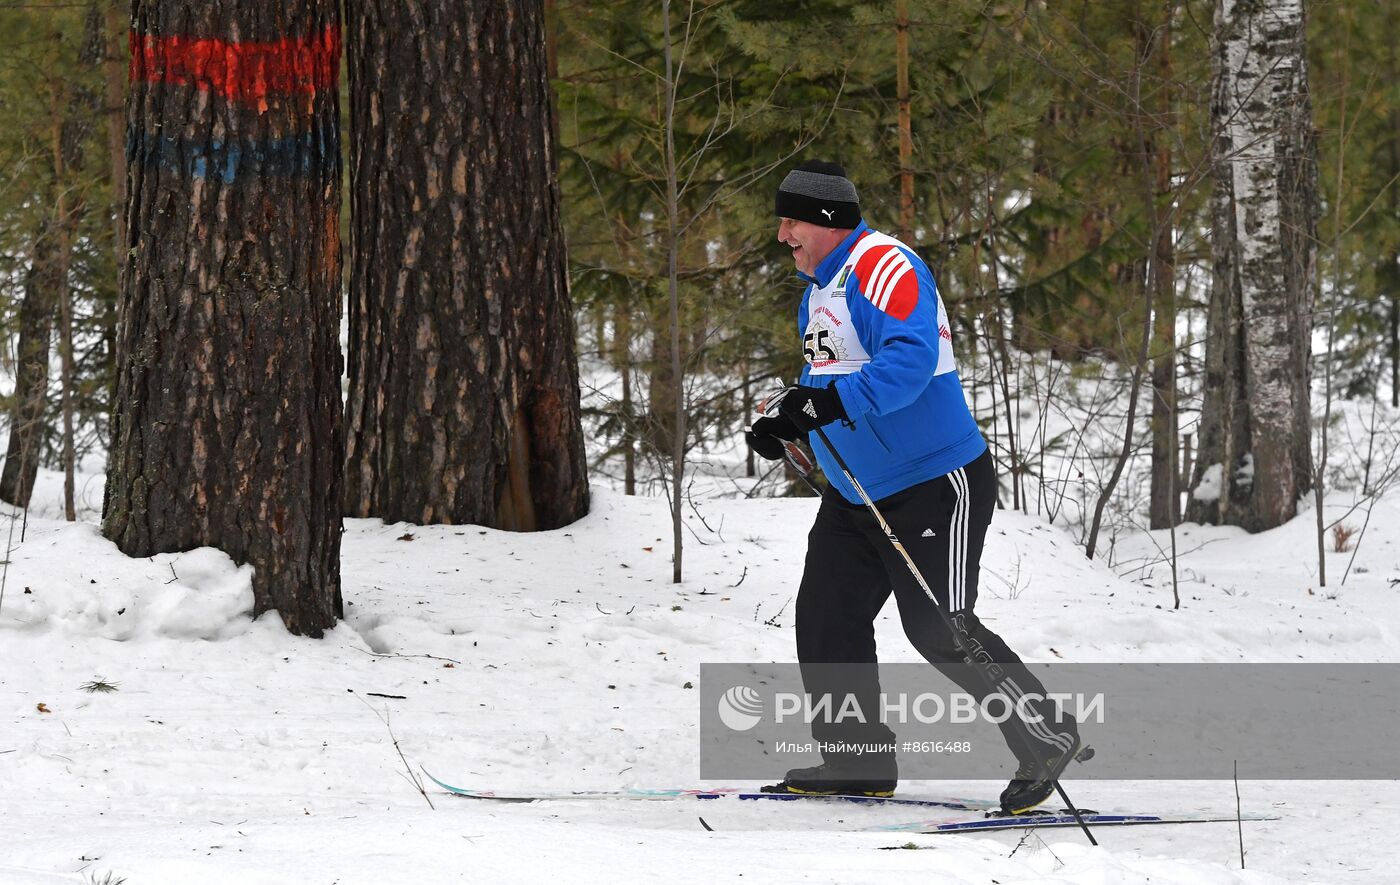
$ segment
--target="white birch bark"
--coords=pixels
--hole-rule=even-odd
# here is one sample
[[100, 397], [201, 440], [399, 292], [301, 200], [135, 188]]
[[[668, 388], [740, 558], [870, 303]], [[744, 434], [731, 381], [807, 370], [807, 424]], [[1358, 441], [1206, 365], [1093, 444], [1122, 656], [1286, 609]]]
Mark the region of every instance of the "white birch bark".
[[[1226, 342], [1242, 336], [1247, 403], [1238, 404], [1248, 416], [1247, 443], [1226, 429], [1221, 459], [1228, 479], [1243, 456], [1252, 455], [1252, 487], [1226, 494], [1218, 517], [1256, 529], [1273, 527], [1295, 516], [1298, 496], [1310, 486], [1308, 440], [1308, 340], [1312, 299], [1315, 214], [1315, 160], [1305, 54], [1305, 18], [1302, 0], [1216, 0], [1217, 69], [1216, 150], [1229, 152], [1216, 158], [1216, 169], [1227, 178], [1216, 186], [1229, 188], [1230, 225], [1217, 223], [1215, 235], [1234, 238], [1215, 254], [1224, 258], [1219, 284], [1225, 297], [1237, 291], [1239, 328], [1215, 330]], [[1239, 409], [1226, 407], [1222, 418]], [[1233, 508], [1245, 498], [1249, 506]]]

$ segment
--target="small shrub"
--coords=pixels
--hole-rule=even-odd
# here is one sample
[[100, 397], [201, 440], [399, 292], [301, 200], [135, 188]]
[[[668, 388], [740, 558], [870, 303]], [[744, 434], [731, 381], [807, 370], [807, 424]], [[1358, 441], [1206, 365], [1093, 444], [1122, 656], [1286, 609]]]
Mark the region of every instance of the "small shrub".
[[1351, 543], [1352, 539], [1356, 533], [1356, 529], [1341, 523], [1337, 523], [1332, 529], [1333, 551], [1338, 553], [1350, 551], [1351, 547]]

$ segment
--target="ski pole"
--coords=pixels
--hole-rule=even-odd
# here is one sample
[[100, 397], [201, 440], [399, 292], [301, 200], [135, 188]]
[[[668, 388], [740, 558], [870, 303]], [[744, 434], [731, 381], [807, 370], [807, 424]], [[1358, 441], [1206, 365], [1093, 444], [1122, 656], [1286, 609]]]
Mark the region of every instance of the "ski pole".
[[[944, 610], [913, 560], [866, 491], [862, 487], [834, 445], [820, 426], [814, 431], [831, 454], [849, 483], [853, 486], [891, 544], [900, 555], [917, 582], [929, 599], [952, 636], [958, 649], [986, 682], [988, 689], [993, 692], [998, 691], [998, 682], [973, 652], [962, 632]], [[1051, 776], [1051, 782], [1091, 844], [1097, 846], [1097, 842], [1076, 806], [1069, 797], [1056, 776]], [[1054, 770], [1031, 736], [1019, 730], [1013, 729], [1035, 761], [1046, 775], [1054, 775]], [[1066, 757], [1065, 764], [1072, 760]]]

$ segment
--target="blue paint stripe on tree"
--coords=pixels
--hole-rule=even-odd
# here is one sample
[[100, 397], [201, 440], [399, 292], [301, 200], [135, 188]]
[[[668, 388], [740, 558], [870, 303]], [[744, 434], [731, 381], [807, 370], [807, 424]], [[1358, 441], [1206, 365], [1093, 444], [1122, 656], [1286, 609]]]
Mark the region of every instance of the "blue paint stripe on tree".
[[134, 162], [194, 178], [217, 178], [227, 184], [247, 175], [274, 177], [339, 177], [341, 170], [340, 135], [338, 124], [330, 120], [311, 132], [289, 137], [228, 142], [215, 140], [199, 142], [128, 129], [126, 143], [127, 162]]

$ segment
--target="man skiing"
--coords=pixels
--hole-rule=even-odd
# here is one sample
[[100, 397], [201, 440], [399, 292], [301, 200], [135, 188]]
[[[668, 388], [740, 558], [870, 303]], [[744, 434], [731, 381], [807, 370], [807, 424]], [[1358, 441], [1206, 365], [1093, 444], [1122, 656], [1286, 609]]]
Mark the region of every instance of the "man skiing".
[[[910, 247], [864, 224], [855, 187], [837, 164], [808, 160], [787, 175], [776, 193], [777, 239], [791, 248], [798, 275], [808, 283], [797, 318], [806, 362], [799, 383], [782, 397], [776, 414], [757, 419], [745, 436], [752, 449], [769, 460], [784, 457], [783, 444], [821, 428], [891, 527], [963, 640], [978, 658], [997, 664], [1013, 691], [1044, 698], [1044, 688], [1003, 641], [974, 615], [981, 549], [996, 504], [997, 486], [992, 456], [965, 402], [953, 359], [949, 321], [931, 272]], [[980, 702], [992, 688], [968, 666], [948, 626], [820, 439], [812, 448], [829, 482], [812, 529], [796, 609], [796, 637], [805, 690], [815, 698], [831, 693], [837, 707], [850, 694], [864, 711], [880, 709], [874, 619], [893, 592], [906, 635], [917, 650]], [[892, 731], [874, 717], [871, 722], [813, 722], [813, 736], [823, 747], [823, 764], [793, 771], [766, 792], [892, 795], [898, 781]], [[1026, 706], [1041, 722], [1029, 725], [1014, 717], [1000, 726], [1020, 766], [1000, 799], [1005, 812], [1020, 814], [1048, 798], [1059, 770], [1081, 750], [1076, 724], [1043, 702]]]

